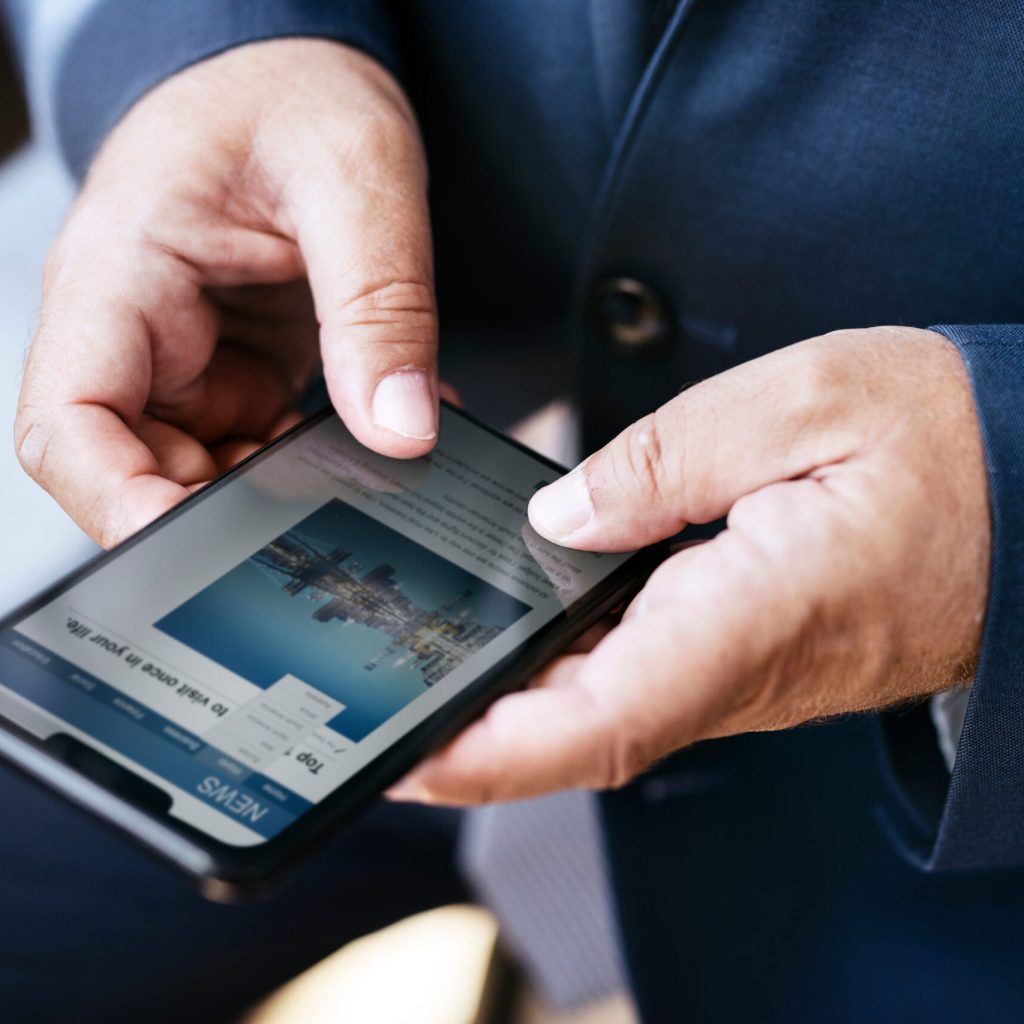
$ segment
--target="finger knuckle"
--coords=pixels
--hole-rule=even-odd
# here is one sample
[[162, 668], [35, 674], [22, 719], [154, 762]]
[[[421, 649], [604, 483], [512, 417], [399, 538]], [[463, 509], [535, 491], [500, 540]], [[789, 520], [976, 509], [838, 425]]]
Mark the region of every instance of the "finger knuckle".
[[35, 409], [23, 406], [16, 415], [14, 426], [14, 439], [16, 455], [21, 466], [34, 480], [41, 481], [44, 474], [44, 469], [51, 432], [44, 417]]
[[589, 718], [594, 740], [592, 747], [594, 754], [590, 768], [591, 784], [598, 789], [617, 789], [623, 787], [640, 773], [650, 762], [646, 743], [634, 723], [624, 720], [613, 708], [606, 697], [601, 697], [601, 690], [588, 686], [585, 681], [578, 694], [586, 707], [581, 717]]
[[62, 293], [75, 291], [84, 266], [94, 266], [98, 260], [119, 273], [135, 268], [138, 255], [136, 242], [141, 236], [141, 227], [147, 224], [148, 208], [155, 200], [148, 197], [144, 200], [118, 195], [80, 199], [60, 234], [47, 253], [42, 276], [44, 300], [60, 300]]
[[403, 277], [387, 277], [361, 284], [344, 302], [343, 321], [346, 327], [375, 328], [379, 329], [400, 328], [400, 341], [433, 345], [436, 319], [432, 287], [424, 281]]
[[473, 805], [491, 802], [498, 799], [493, 780], [484, 774], [469, 772], [448, 759], [441, 762], [435, 771], [424, 780], [423, 788], [430, 801], [452, 805]]
[[809, 343], [801, 349], [798, 360], [789, 373], [786, 391], [786, 413], [789, 419], [799, 427], [817, 422], [847, 391], [849, 383], [845, 363], [837, 350], [839, 346], [834, 340], [821, 339], [815, 343]]
[[382, 105], [377, 104], [351, 120], [347, 136], [351, 152], [358, 154], [360, 161], [374, 160], [377, 167], [417, 159], [419, 152], [418, 137], [410, 115], [392, 101]]
[[661, 428], [655, 414], [644, 418], [627, 430], [622, 448], [623, 475], [645, 495], [655, 501], [662, 498], [669, 482]]
[[109, 550], [126, 538], [133, 531], [126, 520], [123, 510], [110, 501], [108, 485], [104, 482], [103, 486], [99, 487], [87, 502], [81, 520], [87, 531], [102, 548]]
[[779, 504], [774, 487], [760, 489], [743, 495], [734, 502], [728, 512], [727, 523], [730, 529], [737, 530], [746, 535], [757, 535], [767, 524], [776, 525], [779, 518]]
[[610, 731], [605, 748], [605, 756], [603, 766], [603, 788], [612, 789], [620, 789], [629, 783], [646, 768], [650, 761], [646, 749], [646, 744], [629, 730], [624, 728]]
[[[390, 103], [375, 103], [350, 109], [343, 121], [331, 124], [317, 138], [315, 162], [319, 166], [341, 176], [343, 180], [370, 192], [392, 194], [399, 186], [425, 192], [427, 179], [426, 164], [417, 129], [412, 117]], [[399, 168], [402, 172], [396, 179], [395, 170]]]
[[115, 547], [126, 535], [116, 524], [101, 520], [90, 532], [98, 545], [106, 551], [108, 551]]
[[706, 510], [702, 497], [706, 492], [703, 480], [715, 462], [705, 451], [700, 458], [690, 458], [691, 435], [687, 427], [688, 407], [681, 398], [633, 424], [622, 436], [622, 443], [614, 445], [613, 471], [619, 488], [648, 503], [662, 515], [673, 513], [679, 517], [680, 527], [685, 520], [702, 521]]

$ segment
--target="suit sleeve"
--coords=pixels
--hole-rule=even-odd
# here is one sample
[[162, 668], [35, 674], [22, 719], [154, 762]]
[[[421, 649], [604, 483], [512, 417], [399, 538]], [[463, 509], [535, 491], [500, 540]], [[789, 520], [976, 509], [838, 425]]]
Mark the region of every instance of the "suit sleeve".
[[951, 773], [945, 769], [926, 721], [926, 709], [882, 716], [890, 799], [882, 809], [883, 819], [907, 855], [924, 870], [998, 869], [1024, 866], [1024, 325], [941, 326], [933, 327], [957, 345], [967, 367], [981, 427], [989, 485], [992, 548], [988, 600], [979, 659]]
[[[266, 39], [307, 36], [336, 40], [361, 49], [398, 74], [397, 55], [386, 0], [137, 0], [92, 0], [86, 3], [48, 78], [51, 95], [46, 98], [61, 151], [74, 175], [82, 177], [104, 137], [133, 103], [154, 86], [185, 67], [236, 46]], [[14, 7], [16, 24], [27, 20], [16, 13], [25, 0], [6, 0]], [[29, 57], [28, 76], [32, 78], [31, 46], [21, 48]], [[21, 25], [21, 37], [34, 27]]]

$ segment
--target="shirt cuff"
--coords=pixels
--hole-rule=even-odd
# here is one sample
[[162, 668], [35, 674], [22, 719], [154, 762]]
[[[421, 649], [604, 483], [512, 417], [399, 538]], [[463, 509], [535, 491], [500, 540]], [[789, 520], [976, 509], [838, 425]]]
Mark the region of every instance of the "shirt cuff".
[[967, 706], [970, 694], [970, 685], [943, 691], [930, 699], [929, 708], [940, 751], [947, 768], [951, 774], [955, 763], [956, 752], [962, 731]]

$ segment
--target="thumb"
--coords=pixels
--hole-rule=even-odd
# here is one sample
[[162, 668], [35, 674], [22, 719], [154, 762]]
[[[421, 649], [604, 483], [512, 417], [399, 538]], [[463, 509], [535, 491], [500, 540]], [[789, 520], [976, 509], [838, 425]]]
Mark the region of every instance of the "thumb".
[[726, 514], [740, 497], [772, 482], [794, 478], [847, 455], [851, 449], [851, 433], [826, 429], [833, 405], [823, 399], [815, 382], [822, 379], [819, 351], [808, 341], [758, 359], [696, 385], [630, 427], [563, 478], [535, 493], [529, 507], [530, 522], [538, 533], [557, 544], [594, 551], [627, 551], [673, 536], [690, 522], [709, 522]]
[[332, 402], [350, 430], [362, 443], [384, 454], [397, 457], [415, 457], [432, 449], [438, 430], [437, 325], [426, 181], [425, 157], [411, 114], [390, 112], [363, 128], [358, 143], [346, 150], [340, 165], [323, 155], [303, 171], [292, 193], [291, 214], [311, 285], [321, 332], [321, 352], [325, 377]]

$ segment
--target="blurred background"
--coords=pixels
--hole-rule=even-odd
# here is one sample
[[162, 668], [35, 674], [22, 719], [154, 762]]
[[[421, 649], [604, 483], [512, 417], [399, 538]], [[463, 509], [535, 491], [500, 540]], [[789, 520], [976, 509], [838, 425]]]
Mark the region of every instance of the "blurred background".
[[72, 193], [71, 184], [56, 158], [40, 145], [29, 142], [28, 114], [8, 43], [0, 30], [0, 251], [0, 440], [0, 491], [4, 500], [2, 544], [3, 571], [0, 575], [0, 606], [5, 610], [91, 553], [93, 547], [59, 509], [17, 466], [10, 437], [21, 367], [37, 314], [41, 271], [48, 245], [61, 223]]
[[0, 94], [6, 98], [0, 109], [0, 158], [4, 157], [24, 141], [28, 133], [28, 123], [27, 114], [14, 68], [10, 52], [4, 39], [3, 45], [0, 49]]

